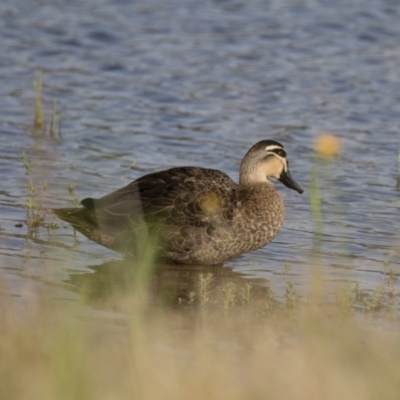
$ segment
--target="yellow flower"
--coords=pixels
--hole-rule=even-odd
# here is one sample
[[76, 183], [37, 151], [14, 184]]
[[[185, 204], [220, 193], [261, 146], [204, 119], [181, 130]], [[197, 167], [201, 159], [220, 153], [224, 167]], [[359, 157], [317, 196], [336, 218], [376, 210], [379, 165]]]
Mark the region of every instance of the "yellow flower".
[[314, 148], [317, 153], [321, 156], [326, 157], [335, 157], [339, 155], [341, 147], [340, 139], [335, 135], [331, 133], [327, 132], [322, 132], [315, 138]]

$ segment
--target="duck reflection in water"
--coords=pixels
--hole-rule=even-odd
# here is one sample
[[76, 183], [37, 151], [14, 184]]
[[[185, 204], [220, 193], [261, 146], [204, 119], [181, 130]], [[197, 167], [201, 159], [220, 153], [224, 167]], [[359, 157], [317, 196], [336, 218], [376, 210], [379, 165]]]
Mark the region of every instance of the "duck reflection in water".
[[[225, 266], [189, 265], [165, 264], [152, 267], [145, 266], [141, 272], [139, 265], [131, 265], [136, 262], [128, 258], [122, 260], [107, 262], [103, 264], [89, 267], [91, 272], [75, 274], [70, 275], [68, 283], [74, 285], [83, 302], [88, 305], [107, 309], [111, 306], [114, 311], [123, 305], [122, 298], [133, 298], [145, 285], [148, 304], [158, 307], [178, 308], [190, 305], [195, 307], [202, 306], [205, 299], [211, 304], [216, 303], [217, 307], [222, 307], [224, 291], [228, 289], [244, 295], [244, 290], [251, 290], [251, 297], [261, 297], [265, 300], [266, 296], [270, 297], [270, 289], [262, 285], [267, 281], [260, 279], [249, 279], [240, 274], [233, 272], [231, 268]], [[239, 297], [235, 300], [239, 303], [246, 300]]]

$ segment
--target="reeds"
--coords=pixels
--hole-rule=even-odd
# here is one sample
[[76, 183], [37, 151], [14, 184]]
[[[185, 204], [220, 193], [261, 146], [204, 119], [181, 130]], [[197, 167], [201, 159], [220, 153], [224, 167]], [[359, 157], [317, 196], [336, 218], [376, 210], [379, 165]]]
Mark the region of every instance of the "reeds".
[[34, 122], [33, 127], [34, 131], [39, 131], [43, 129], [44, 122], [42, 97], [43, 81], [42, 72], [40, 72], [37, 81], [36, 79], [33, 83], [35, 94], [35, 103]]
[[[37, 79], [33, 83], [35, 95], [34, 110], [34, 119], [33, 123], [32, 130], [34, 134], [39, 134], [43, 133], [47, 131], [46, 126], [44, 113], [43, 98], [43, 75], [41, 71], [40, 71]], [[61, 114], [58, 109], [57, 103], [57, 99], [53, 99], [53, 105], [48, 132], [49, 136], [53, 138], [57, 137], [61, 137]]]
[[28, 228], [28, 235], [32, 237], [38, 237], [38, 228], [45, 225], [45, 211], [43, 207], [44, 201], [44, 197], [48, 187], [47, 181], [43, 181], [39, 188], [35, 187], [32, 177], [31, 165], [30, 161], [24, 151], [21, 156], [21, 159], [24, 165], [28, 179], [28, 196], [25, 205], [27, 212], [26, 224]]

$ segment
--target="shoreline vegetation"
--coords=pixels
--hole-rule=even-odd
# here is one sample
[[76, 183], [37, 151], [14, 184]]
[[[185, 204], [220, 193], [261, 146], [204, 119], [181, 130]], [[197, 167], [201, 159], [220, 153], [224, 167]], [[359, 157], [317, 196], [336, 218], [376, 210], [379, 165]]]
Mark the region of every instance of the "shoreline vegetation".
[[387, 304], [367, 312], [353, 312], [354, 291], [345, 293], [333, 303], [326, 302], [314, 292], [306, 299], [301, 299], [288, 289], [284, 302], [276, 300], [271, 290], [226, 273], [222, 276], [196, 271], [188, 278], [195, 280], [183, 287], [175, 267], [167, 280], [163, 265], [147, 274], [123, 265], [103, 266], [93, 273], [72, 275], [67, 283], [75, 285], [80, 300], [66, 302], [55, 299], [43, 288], [29, 298], [12, 297], [3, 280], [0, 307], [1, 326], [0, 331], [0, 391], [6, 399], [169, 399], [246, 399], [250, 398], [271, 399], [397, 399], [400, 391], [400, 330], [393, 328], [399, 324], [398, 313]]
[[[397, 400], [400, 392], [400, 345], [398, 276], [387, 262], [382, 267], [382, 281], [372, 290], [365, 290], [362, 283], [349, 281], [333, 291], [324, 279], [320, 266], [320, 240], [323, 234], [323, 216], [318, 171], [318, 164], [332, 162], [340, 152], [340, 143], [334, 134], [324, 133], [317, 138], [315, 145], [315, 167], [311, 173], [310, 200], [315, 232], [315, 248], [311, 263], [313, 267], [308, 292], [300, 294], [290, 278], [291, 264], [283, 264], [281, 273], [285, 296], [276, 296], [272, 287], [263, 281], [246, 279], [226, 267], [182, 266], [156, 266], [145, 250], [141, 261], [124, 260], [105, 263], [86, 272], [70, 274], [64, 283], [79, 299], [66, 301], [57, 298], [44, 286], [31, 287], [27, 278], [25, 296], [15, 296], [13, 289], [0, 269], [0, 392], [4, 399], [32, 400], [185, 399], [286, 399]], [[28, 240], [37, 239], [42, 233], [57, 230], [60, 226], [44, 207], [49, 190], [47, 182], [34, 182], [31, 173], [34, 166], [24, 152], [21, 157], [27, 173], [26, 227]], [[41, 76], [36, 86], [36, 109], [35, 126], [43, 132], [42, 81]], [[76, 205], [73, 182], [66, 189]], [[51, 261], [46, 261], [46, 269], [51, 271]]]

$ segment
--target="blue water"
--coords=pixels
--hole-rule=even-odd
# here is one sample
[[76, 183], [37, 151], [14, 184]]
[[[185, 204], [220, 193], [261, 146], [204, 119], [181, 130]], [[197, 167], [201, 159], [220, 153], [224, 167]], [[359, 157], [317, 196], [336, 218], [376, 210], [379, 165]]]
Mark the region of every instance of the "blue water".
[[[130, 1], [119, 0], [41, 1], [3, 0], [0, 4], [0, 167], [2, 182], [0, 186], [0, 264], [7, 281], [7, 292], [29, 297], [26, 287], [44, 286], [61, 298], [74, 298], [72, 285], [67, 282], [71, 273], [89, 272], [91, 266], [120, 259], [119, 255], [90, 242], [59, 221], [61, 228], [56, 230], [41, 228], [33, 236], [27, 233], [25, 204], [29, 196], [26, 172], [19, 155], [24, 151], [32, 163], [32, 178], [37, 190], [36, 202], [43, 201], [43, 208], [72, 206], [73, 197], [101, 196], [148, 172], [180, 165], [206, 166], [223, 170], [236, 179], [241, 159], [249, 147], [259, 140], [271, 138], [282, 142], [287, 150], [293, 177], [307, 190], [302, 196], [278, 184], [286, 205], [286, 220], [278, 237], [265, 248], [227, 262], [226, 266], [249, 277], [265, 278], [278, 295], [284, 296], [283, 268], [286, 262], [291, 264], [290, 277], [299, 291], [308, 289], [315, 264], [315, 231], [309, 204], [311, 168], [314, 164], [318, 169], [324, 216], [324, 226], [319, 263], [325, 281], [335, 286], [344, 281], [359, 281], [369, 291], [382, 282], [383, 263], [388, 261], [396, 273], [400, 273], [400, 192], [396, 185], [400, 144], [400, 4], [393, 1], [282, 1]], [[313, 151], [314, 138], [320, 131], [331, 131], [340, 138], [343, 150], [337, 159], [317, 166]], [[38, 79], [41, 70], [44, 81], [45, 132], [33, 132], [34, 100], [33, 81]], [[61, 113], [61, 131], [51, 138], [49, 128], [54, 98]], [[41, 201], [40, 188], [45, 180], [48, 188]], [[45, 220], [50, 223], [54, 218], [46, 211]], [[72, 195], [67, 189], [71, 183], [75, 185]]]

